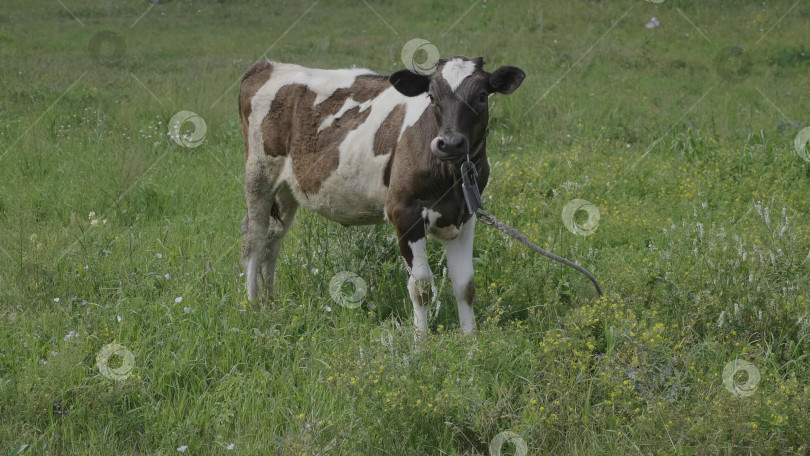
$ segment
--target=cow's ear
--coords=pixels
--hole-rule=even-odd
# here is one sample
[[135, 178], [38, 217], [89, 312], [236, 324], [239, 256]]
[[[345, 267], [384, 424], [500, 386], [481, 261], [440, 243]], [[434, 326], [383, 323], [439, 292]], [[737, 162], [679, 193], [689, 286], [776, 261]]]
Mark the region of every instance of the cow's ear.
[[416, 73], [406, 69], [407, 70], [401, 70], [396, 72], [389, 77], [389, 82], [403, 95], [411, 97], [426, 93], [428, 91], [430, 82], [430, 76]]
[[518, 68], [513, 66], [502, 66], [489, 75], [488, 79], [489, 87], [489, 91], [492, 93], [497, 92], [503, 94], [510, 94], [516, 90], [521, 84], [525, 77], [525, 72]]

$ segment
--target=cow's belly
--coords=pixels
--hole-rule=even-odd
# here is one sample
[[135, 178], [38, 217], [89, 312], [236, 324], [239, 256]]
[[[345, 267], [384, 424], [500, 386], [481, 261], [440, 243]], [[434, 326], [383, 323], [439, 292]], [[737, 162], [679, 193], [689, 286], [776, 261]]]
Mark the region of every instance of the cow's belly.
[[[296, 198], [301, 205], [326, 218], [345, 225], [365, 225], [386, 222], [384, 208], [389, 188], [383, 184], [383, 177], [390, 155], [376, 156], [369, 150], [355, 153], [342, 153], [338, 166], [322, 183], [318, 191], [314, 193], [303, 191], [294, 178], [286, 179]], [[293, 177], [291, 173], [286, 177]]]

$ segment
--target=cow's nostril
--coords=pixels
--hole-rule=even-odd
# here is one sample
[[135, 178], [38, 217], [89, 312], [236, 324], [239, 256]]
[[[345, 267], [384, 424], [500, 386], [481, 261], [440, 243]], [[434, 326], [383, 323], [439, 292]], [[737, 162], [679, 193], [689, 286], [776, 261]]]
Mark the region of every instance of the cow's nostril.
[[431, 143], [431, 149], [434, 153], [438, 153], [444, 155], [449, 155], [456, 156], [466, 152], [466, 140], [464, 136], [456, 133], [451, 133], [439, 136], [438, 136], [433, 139]]
[[463, 136], [459, 135], [452, 135], [445, 139], [445, 147], [452, 150], [458, 151], [464, 148], [464, 140]]

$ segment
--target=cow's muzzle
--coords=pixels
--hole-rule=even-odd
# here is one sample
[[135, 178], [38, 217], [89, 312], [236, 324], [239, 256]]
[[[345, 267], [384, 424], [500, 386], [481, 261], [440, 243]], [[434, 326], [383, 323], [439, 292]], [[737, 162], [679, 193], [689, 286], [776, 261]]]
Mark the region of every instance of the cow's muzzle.
[[440, 135], [432, 139], [430, 146], [431, 151], [442, 161], [453, 161], [466, 156], [470, 150], [467, 142], [463, 135], [452, 133], [454, 134]]

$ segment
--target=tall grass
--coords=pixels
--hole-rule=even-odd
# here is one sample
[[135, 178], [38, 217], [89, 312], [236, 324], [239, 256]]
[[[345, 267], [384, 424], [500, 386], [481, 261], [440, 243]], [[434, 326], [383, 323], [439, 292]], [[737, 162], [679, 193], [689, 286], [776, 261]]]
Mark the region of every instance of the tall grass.
[[[0, 454], [220, 454], [489, 454], [498, 434], [524, 440], [530, 454], [808, 454], [810, 349], [808, 165], [793, 148], [793, 138], [808, 121], [807, 4], [790, 2], [578, 1], [571, 3], [386, 1], [302, 3], [281, 0], [270, 5], [241, 1], [112, 2], [11, 0], [0, 14], [0, 284]], [[236, 82], [244, 69], [266, 51], [269, 58], [320, 67], [364, 66], [385, 73], [401, 68], [401, 48], [414, 37], [429, 39], [444, 55], [484, 55], [490, 70], [507, 63], [523, 68], [529, 76], [516, 94], [492, 99], [488, 152], [494, 173], [483, 199], [488, 209], [541, 245], [592, 268], [608, 293], [598, 300], [588, 280], [479, 225], [475, 250], [478, 334], [462, 336], [439, 242], [428, 244], [437, 286], [428, 339], [415, 346], [404, 269], [390, 226], [345, 228], [301, 210], [278, 262], [277, 300], [248, 306], [239, 261], [243, 148], [236, 110]], [[197, 148], [181, 148], [167, 135], [171, 117], [180, 110], [197, 112], [207, 123], [206, 140]], [[559, 214], [569, 200], [590, 200], [601, 213], [597, 230], [587, 238], [567, 231]], [[340, 271], [355, 271], [369, 286], [360, 308], [341, 307], [330, 298], [329, 279]], [[724, 368], [734, 360], [751, 362], [761, 376], [750, 395], [724, 386]], [[739, 45], [750, 62], [733, 82], [716, 66], [719, 53]], [[98, 365], [127, 370], [121, 355], [98, 359], [101, 349], [115, 342], [134, 354], [134, 366], [120, 381], [101, 374]], [[87, 50], [93, 35], [113, 31], [125, 45], [121, 59], [104, 47], [100, 58]], [[729, 381], [742, 386], [756, 373], [741, 369]], [[510, 440], [500, 454], [514, 454], [518, 446]], [[644, 28], [653, 15], [661, 25]]]

